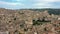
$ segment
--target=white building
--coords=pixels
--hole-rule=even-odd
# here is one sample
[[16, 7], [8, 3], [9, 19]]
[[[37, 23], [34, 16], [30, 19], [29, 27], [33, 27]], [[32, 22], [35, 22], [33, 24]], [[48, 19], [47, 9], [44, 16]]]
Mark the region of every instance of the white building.
[[37, 32], [34, 32], [34, 34], [37, 34]]
[[60, 20], [60, 18], [57, 19]]

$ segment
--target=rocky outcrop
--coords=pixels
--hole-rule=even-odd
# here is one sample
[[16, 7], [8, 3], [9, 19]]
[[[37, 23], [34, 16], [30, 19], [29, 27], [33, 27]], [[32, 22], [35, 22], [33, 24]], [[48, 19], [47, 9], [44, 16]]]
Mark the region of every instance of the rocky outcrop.
[[[31, 11], [31, 10], [6, 10], [6, 9], [0, 9], [0, 31], [8, 31], [9, 32], [9, 34], [59, 34], [60, 33], [60, 21], [59, 20], [57, 20], [57, 17], [56, 18], [54, 17], [55, 15], [53, 16], [52, 15], [49, 15], [49, 13], [47, 12], [47, 10], [45, 12], [37, 12], [37, 11], [36, 12], [35, 11]], [[33, 20], [35, 20], [36, 23], [38, 23], [39, 25], [33, 25]], [[46, 22], [46, 21], [49, 21], [49, 22]], [[41, 23], [44, 23], [44, 24], [41, 24]], [[44, 21], [44, 22], [43, 22]], [[46, 22], [46, 23], [45, 22]]]

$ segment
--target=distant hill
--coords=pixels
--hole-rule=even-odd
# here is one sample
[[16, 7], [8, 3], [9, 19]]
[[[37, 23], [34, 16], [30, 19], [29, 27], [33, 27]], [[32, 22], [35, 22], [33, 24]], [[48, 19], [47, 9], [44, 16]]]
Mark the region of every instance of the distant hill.
[[51, 14], [60, 15], [60, 9], [28, 9], [30, 10], [37, 11], [41, 11], [39, 12], [46, 10], [50, 13], [48, 14]]
[[[60, 9], [52, 9], [48, 8], [46, 9], [22, 9], [18, 10], [20, 9], [16, 10], [12, 10], [12, 11], [16, 11], [27, 10], [37, 11], [41, 11], [39, 12], [47, 10], [49, 14], [51, 14], [60, 15]], [[11, 11], [11, 8], [10, 10], [8, 9], [0, 8], [1, 11], [1, 9]]]

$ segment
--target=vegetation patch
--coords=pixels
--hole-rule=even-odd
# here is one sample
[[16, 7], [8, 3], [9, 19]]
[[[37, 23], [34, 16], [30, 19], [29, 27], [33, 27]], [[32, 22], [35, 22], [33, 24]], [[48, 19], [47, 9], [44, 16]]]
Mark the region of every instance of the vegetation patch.
[[50, 21], [41, 20], [43, 21], [37, 20], [38, 21], [33, 20], [33, 25], [41, 25], [45, 23], [49, 23]]

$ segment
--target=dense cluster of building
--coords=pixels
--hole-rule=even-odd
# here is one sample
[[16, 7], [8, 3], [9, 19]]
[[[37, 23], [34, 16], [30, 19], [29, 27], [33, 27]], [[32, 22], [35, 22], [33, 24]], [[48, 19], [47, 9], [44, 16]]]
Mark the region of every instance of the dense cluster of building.
[[[27, 10], [23, 10], [19, 11], [21, 10], [16, 11], [15, 9], [15, 11], [11, 10], [7, 10], [3, 9], [5, 10], [1, 9], [0, 12], [0, 32], [6, 32], [7, 30], [8, 34], [60, 34], [60, 16], [58, 15], [50, 14], [52, 15], [49, 14], [47, 10], [43, 12], [37, 12], [39, 11], [34, 12], [36, 11]], [[38, 23], [38, 24], [37, 25], [37, 23]]]

